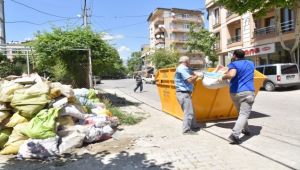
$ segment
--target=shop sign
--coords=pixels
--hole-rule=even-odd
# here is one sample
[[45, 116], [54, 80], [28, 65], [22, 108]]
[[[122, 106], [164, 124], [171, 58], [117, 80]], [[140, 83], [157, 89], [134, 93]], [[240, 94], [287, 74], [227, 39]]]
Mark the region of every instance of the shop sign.
[[265, 54], [274, 53], [275, 51], [275, 43], [270, 43], [272, 44], [267, 44], [259, 46], [256, 46], [248, 48], [242, 49], [245, 53], [245, 56], [250, 56], [261, 55]]

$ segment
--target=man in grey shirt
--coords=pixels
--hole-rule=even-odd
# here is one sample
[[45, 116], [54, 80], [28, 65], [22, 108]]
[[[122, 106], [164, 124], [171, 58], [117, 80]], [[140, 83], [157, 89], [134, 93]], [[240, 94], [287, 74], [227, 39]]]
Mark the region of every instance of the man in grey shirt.
[[180, 63], [176, 70], [175, 77], [176, 94], [178, 102], [179, 102], [184, 113], [183, 124], [183, 134], [191, 134], [189, 135], [197, 134], [195, 131], [200, 129], [200, 125], [196, 122], [193, 107], [192, 105], [191, 94], [193, 90], [193, 85], [195, 81], [198, 77], [190, 68], [190, 62], [189, 57], [185, 56], [181, 56], [183, 57], [180, 57], [179, 62]]

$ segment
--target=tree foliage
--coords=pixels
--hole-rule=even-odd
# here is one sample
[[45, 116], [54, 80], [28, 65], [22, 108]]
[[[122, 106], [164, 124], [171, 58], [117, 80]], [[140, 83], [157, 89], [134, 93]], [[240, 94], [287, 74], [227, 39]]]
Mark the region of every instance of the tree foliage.
[[20, 75], [22, 73], [22, 69], [16, 66], [15, 63], [14, 63], [7, 59], [7, 57], [1, 53], [0, 54], [0, 77], [6, 77], [10, 75]]
[[141, 70], [143, 62], [141, 58], [141, 52], [133, 52], [131, 55], [130, 59], [128, 61], [127, 65], [129, 73], [131, 73], [132, 75], [133, 72]]
[[205, 29], [200, 27], [192, 26], [188, 34], [188, 40], [186, 45], [188, 48], [190, 52], [196, 52], [194, 51], [202, 52], [207, 56], [212, 63], [212, 66], [214, 66], [216, 61], [218, 61], [218, 57], [216, 52], [215, 45], [217, 42], [216, 38], [214, 34]]
[[179, 58], [179, 53], [173, 50], [169, 49], [158, 49], [160, 50], [156, 50], [151, 56], [150, 54], [150, 59], [153, 63], [156, 69], [166, 68], [169, 67], [173, 67], [177, 65]]
[[34, 60], [34, 64], [36, 71], [50, 75], [55, 81], [63, 81], [69, 83], [71, 83], [76, 86], [82, 86], [80, 83], [86, 80], [88, 76], [87, 74], [88, 66], [88, 51], [84, 50], [75, 50], [78, 49], [91, 49], [92, 53], [92, 61], [93, 75], [108, 76], [108, 75], [115, 76], [122, 72], [125, 68], [122, 66], [122, 62], [116, 49], [110, 46], [108, 43], [101, 39], [101, 34], [93, 31], [89, 28], [83, 28], [80, 27], [72, 29], [53, 28], [51, 32], [38, 33], [34, 42], [30, 44], [34, 47], [36, 54]]
[[277, 8], [282, 8], [286, 7], [293, 8], [298, 0], [217, 0], [217, 3], [223, 6], [227, 9], [233, 12], [237, 13], [241, 15], [249, 11], [250, 12], [254, 12], [258, 15], [256, 16], [262, 16], [266, 14], [270, 9]]

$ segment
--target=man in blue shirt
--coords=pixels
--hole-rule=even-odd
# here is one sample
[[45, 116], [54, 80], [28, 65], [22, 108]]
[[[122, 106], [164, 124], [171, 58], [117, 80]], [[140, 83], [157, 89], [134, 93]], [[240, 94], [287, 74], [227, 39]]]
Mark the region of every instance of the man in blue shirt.
[[245, 54], [243, 50], [235, 50], [233, 54], [233, 60], [228, 66], [228, 71], [222, 78], [222, 80], [230, 79], [230, 94], [233, 102], [239, 114], [238, 118], [233, 129], [233, 131], [229, 138], [230, 142], [236, 144], [240, 144], [241, 142], [239, 137], [242, 132], [245, 135], [250, 135], [248, 127], [248, 119], [251, 112], [252, 106], [253, 105], [255, 96], [254, 95], [254, 71], [255, 67], [253, 62], [245, 59]]
[[187, 134], [192, 135], [197, 134], [195, 131], [200, 129], [200, 125], [196, 122], [193, 107], [192, 105], [191, 94], [193, 90], [193, 84], [198, 77], [190, 68], [190, 62], [189, 57], [185, 56], [181, 56], [183, 57], [180, 57], [179, 62], [180, 63], [176, 70], [175, 77], [176, 94], [178, 102], [179, 102], [184, 113], [183, 124], [183, 134]]

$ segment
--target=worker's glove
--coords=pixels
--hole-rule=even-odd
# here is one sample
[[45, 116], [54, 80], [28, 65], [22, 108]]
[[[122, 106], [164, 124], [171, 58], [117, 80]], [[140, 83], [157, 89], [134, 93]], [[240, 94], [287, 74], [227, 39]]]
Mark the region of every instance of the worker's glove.
[[199, 80], [203, 79], [204, 75], [204, 73], [202, 72], [198, 72], [194, 74], [198, 75], [197, 76], [197, 80]]

